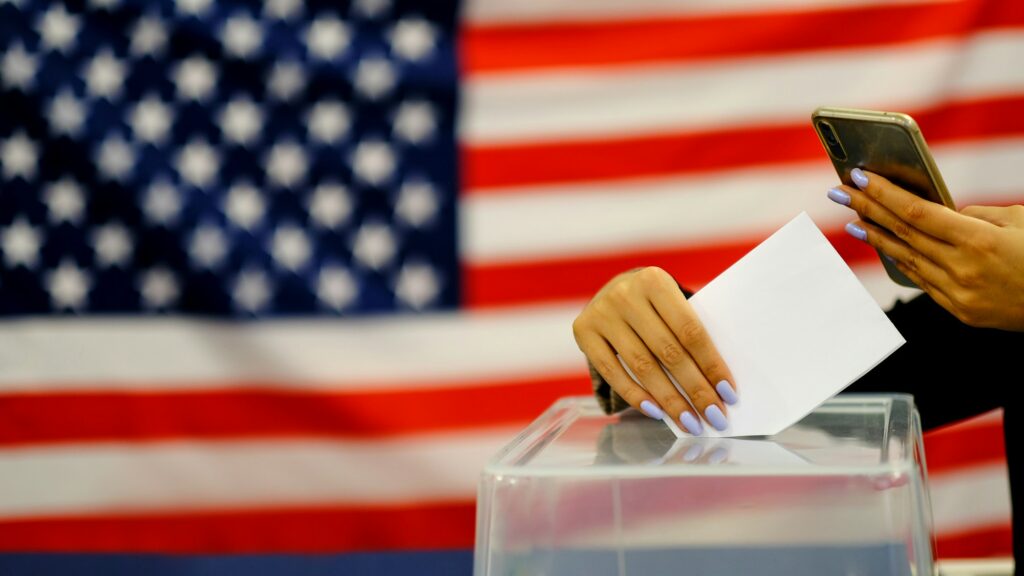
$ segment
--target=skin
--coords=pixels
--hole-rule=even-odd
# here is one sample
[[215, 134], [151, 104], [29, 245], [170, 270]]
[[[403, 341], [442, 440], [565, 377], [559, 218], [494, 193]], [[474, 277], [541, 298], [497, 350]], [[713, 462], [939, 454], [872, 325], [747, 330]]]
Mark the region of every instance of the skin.
[[837, 187], [850, 195], [850, 206], [861, 218], [853, 223], [867, 232], [866, 242], [895, 260], [898, 268], [944, 308], [969, 326], [1024, 331], [1024, 206], [995, 207], [991, 206], [968, 206], [958, 211], [924, 200], [893, 184], [880, 175], [864, 172], [869, 182], [861, 189], [845, 186]]
[[[600, 290], [572, 324], [577, 344], [597, 371], [623, 399], [638, 410], [644, 400], [651, 401], [678, 422], [685, 411], [700, 420], [709, 406], [716, 405], [726, 414], [726, 406], [714, 388], [723, 379], [735, 385], [728, 368], [711, 341], [701, 322], [673, 278], [661, 268], [647, 267], [619, 274]], [[659, 366], [660, 361], [685, 390], [700, 414], [696, 414]], [[616, 357], [617, 352], [644, 386], [638, 385], [625, 371]]]
[[[865, 172], [868, 182], [862, 189], [845, 186], [837, 187], [851, 197], [849, 205], [861, 218], [852, 223], [866, 231], [866, 242], [895, 260], [897, 267], [945, 309], [969, 326], [1024, 331], [1024, 206], [969, 206], [958, 211], [921, 199], [876, 174]], [[740, 392], [729, 370], [697, 316], [672, 277], [661, 268], [649, 267], [618, 274], [597, 293], [572, 324], [577, 344], [597, 371], [624, 400], [639, 410], [644, 401], [653, 402], [677, 421], [684, 412], [702, 417], [708, 406], [716, 405], [726, 414], [726, 407], [713, 386], [724, 379]], [[698, 411], [697, 415], [660, 368], [661, 362], [686, 391]], [[643, 385], [638, 385], [622, 367], [615, 354], [619, 354]]]

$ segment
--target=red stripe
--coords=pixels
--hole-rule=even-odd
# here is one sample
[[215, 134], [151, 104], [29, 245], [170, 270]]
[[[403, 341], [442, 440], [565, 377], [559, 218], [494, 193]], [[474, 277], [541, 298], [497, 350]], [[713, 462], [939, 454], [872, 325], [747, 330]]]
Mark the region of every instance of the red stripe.
[[50, 442], [119, 440], [153, 440], [174, 438], [281, 437], [385, 437], [426, 432], [524, 424], [535, 418], [559, 396], [590, 394], [590, 384], [581, 355], [579, 374], [493, 382], [479, 382], [441, 389], [345, 393], [310, 393], [258, 390], [227, 390], [147, 393], [113, 392], [80, 392], [8, 395], [0, 397], [0, 446]]
[[[762, 241], [763, 237], [702, 246], [672, 247], [661, 249], [639, 250], [617, 254], [604, 254], [500, 264], [476, 264], [469, 262], [464, 264], [463, 298], [467, 306], [479, 308], [518, 305], [532, 303], [588, 299], [611, 278], [623, 271], [642, 266], [656, 265], [667, 270], [685, 286], [696, 288], [707, 283]], [[878, 258], [869, 246], [850, 237], [840, 229], [825, 232], [832, 243], [848, 263], [873, 262]]]
[[957, 534], [940, 534], [937, 539], [936, 554], [939, 558], [948, 559], [998, 557], [1011, 557], [1013, 552], [1012, 545], [1012, 529], [1010, 524], [981, 528]]
[[1002, 421], [989, 421], [980, 425], [969, 423], [951, 426], [929, 432], [924, 437], [925, 451], [929, 472], [935, 474], [957, 471], [981, 465], [990, 464], [1005, 463], [1005, 445]]
[[108, 516], [97, 518], [59, 518], [10, 521], [0, 521], [0, 551], [37, 552], [267, 553], [318, 553], [360, 551], [469, 548], [473, 545], [475, 505], [471, 500], [454, 502], [414, 505], [273, 510], [134, 516]]
[[969, 1], [808, 11], [781, 11], [693, 17], [664, 17], [624, 21], [472, 25], [462, 34], [462, 64], [466, 73], [473, 75], [573, 67], [601, 67], [632, 64], [689, 61], [764, 55], [779, 55], [802, 51], [846, 49], [890, 45], [953, 36], [964, 36], [984, 29], [1024, 25], [1024, 14], [1015, 0], [991, 1]]
[[[787, 126], [749, 126], [700, 132], [578, 141], [511, 145], [465, 146], [463, 168], [464, 194], [506, 193], [504, 188], [585, 181], [603, 181], [652, 176], [697, 174], [720, 170], [818, 160], [827, 162], [820, 143], [810, 126], [809, 121]], [[948, 103], [927, 110], [911, 111], [931, 144], [983, 138], [1024, 134], [1024, 94]]]

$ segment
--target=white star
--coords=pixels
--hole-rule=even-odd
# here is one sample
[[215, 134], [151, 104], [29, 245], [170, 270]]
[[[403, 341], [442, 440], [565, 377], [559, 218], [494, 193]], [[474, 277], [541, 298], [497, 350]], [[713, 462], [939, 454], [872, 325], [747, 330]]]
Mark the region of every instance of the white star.
[[287, 141], [276, 143], [269, 151], [265, 160], [267, 176], [270, 182], [280, 187], [294, 189], [305, 177], [308, 167], [308, 159], [304, 149], [294, 142]]
[[222, 108], [218, 117], [218, 123], [222, 133], [228, 141], [246, 147], [255, 143], [263, 128], [263, 116], [262, 111], [253, 101], [246, 98], [235, 98]]
[[395, 284], [395, 295], [404, 304], [415, 310], [421, 310], [436, 299], [440, 291], [441, 279], [433, 267], [427, 264], [409, 262], [404, 265], [399, 272]]
[[267, 88], [271, 96], [280, 101], [289, 101], [297, 97], [304, 88], [306, 83], [306, 77], [302, 65], [293, 61], [277, 62], [271, 70], [267, 80]]
[[426, 181], [417, 179], [404, 182], [401, 188], [395, 206], [395, 214], [397, 218], [415, 228], [419, 228], [432, 221], [436, 215], [439, 208], [439, 201], [438, 194], [433, 185]]
[[91, 286], [91, 280], [85, 271], [69, 260], [63, 260], [55, 269], [47, 274], [45, 283], [54, 307], [58, 309], [67, 309], [76, 310], [84, 306], [86, 298]]
[[307, 114], [306, 122], [311, 136], [315, 140], [328, 145], [337, 143], [350, 129], [351, 119], [348, 109], [341, 103], [335, 100], [324, 100], [316, 103]]
[[0, 247], [2, 247], [3, 257], [8, 268], [13, 268], [20, 265], [30, 269], [36, 267], [42, 242], [42, 235], [39, 229], [30, 225], [24, 217], [20, 217], [0, 232]]
[[362, 181], [375, 186], [379, 186], [387, 182], [392, 176], [396, 167], [396, 159], [393, 149], [388, 143], [381, 140], [366, 140], [359, 143], [352, 154], [351, 162], [354, 175]]
[[166, 141], [172, 122], [172, 109], [155, 95], [150, 94], [136, 104], [131, 112], [129, 122], [136, 138], [140, 141], [156, 145], [160, 145]]
[[57, 135], [78, 136], [85, 121], [86, 111], [82, 102], [76, 98], [70, 90], [63, 88], [49, 104], [47, 111], [47, 116], [52, 132]]
[[106, 137], [98, 148], [95, 159], [100, 175], [106, 179], [123, 183], [132, 175], [136, 160], [136, 153], [132, 144], [118, 134]]
[[5, 87], [26, 91], [31, 87], [38, 69], [38, 61], [36, 56], [26, 51], [21, 44], [14, 44], [6, 51], [0, 64], [0, 79]]
[[97, 98], [103, 98], [110, 101], [120, 96], [125, 81], [126, 69], [124, 63], [116, 58], [110, 49], [104, 49], [93, 57], [85, 67], [82, 74], [88, 92]]
[[263, 31], [258, 22], [248, 15], [242, 14], [237, 14], [227, 19], [221, 30], [221, 40], [228, 54], [240, 59], [247, 59], [255, 55], [262, 46], [264, 38]]
[[402, 102], [395, 114], [393, 125], [393, 131], [397, 137], [413, 145], [420, 145], [432, 140], [437, 128], [436, 112], [431, 103], [421, 100], [411, 100]]
[[208, 189], [216, 179], [220, 164], [219, 152], [204, 140], [194, 139], [181, 148], [175, 160], [176, 167], [182, 180], [200, 189]]
[[36, 26], [42, 45], [49, 49], [65, 53], [72, 47], [80, 29], [80, 23], [78, 17], [71, 14], [61, 5], [56, 5], [47, 10], [38, 20]]
[[196, 228], [191, 238], [188, 251], [191, 259], [197, 267], [208, 269], [219, 267], [226, 257], [228, 252], [227, 238], [220, 227], [212, 224], [202, 224]]
[[109, 11], [115, 8], [120, 4], [120, 0], [89, 0], [90, 6], [96, 9], [101, 10]]
[[0, 163], [5, 179], [10, 180], [20, 177], [26, 180], [32, 179], [36, 176], [39, 151], [37, 145], [23, 132], [18, 132], [2, 142], [0, 146]]
[[146, 271], [142, 274], [139, 282], [140, 288], [140, 293], [144, 306], [151, 309], [161, 309], [169, 307], [177, 301], [180, 294], [180, 290], [177, 279], [173, 272], [164, 266], [157, 266]]
[[308, 50], [311, 56], [326, 61], [332, 61], [342, 55], [349, 45], [351, 33], [345, 23], [335, 17], [320, 16], [313, 20], [306, 30], [304, 38]]
[[397, 74], [392, 63], [386, 58], [378, 56], [368, 56], [361, 59], [356, 68], [353, 81], [357, 92], [367, 99], [372, 100], [377, 100], [388, 94], [395, 86], [397, 79]]
[[182, 209], [182, 198], [177, 189], [169, 182], [163, 179], [158, 179], [147, 189], [143, 201], [142, 208], [147, 220], [155, 225], [169, 226], [175, 223]]
[[179, 98], [183, 100], [194, 100], [202, 103], [209, 98], [214, 90], [217, 74], [212, 62], [201, 56], [191, 56], [178, 64], [173, 71], [173, 80], [176, 86]]
[[387, 225], [377, 222], [365, 222], [356, 233], [353, 242], [353, 256], [362, 264], [368, 268], [375, 270], [380, 270], [392, 261], [397, 251], [397, 240], [393, 232]]
[[116, 266], [122, 268], [126, 267], [133, 251], [132, 239], [126, 227], [118, 223], [108, 223], [95, 230], [92, 236], [93, 248], [96, 254], [97, 263], [103, 267], [109, 267]]
[[359, 15], [366, 18], [375, 18], [385, 13], [391, 6], [391, 0], [356, 0], [353, 4], [353, 10]]
[[50, 222], [56, 223], [67, 222], [74, 225], [81, 223], [84, 213], [85, 205], [84, 194], [80, 186], [70, 178], [66, 177], [48, 185], [44, 190], [44, 201], [48, 208]]
[[175, 0], [176, 9], [181, 15], [200, 17], [204, 16], [209, 10], [213, 0]]
[[138, 19], [131, 33], [130, 53], [136, 57], [149, 56], [157, 57], [162, 55], [165, 50], [168, 39], [166, 27], [162, 20], [154, 16], [145, 16]]
[[256, 313], [266, 307], [271, 297], [272, 288], [266, 273], [259, 269], [252, 268], [244, 270], [236, 277], [232, 291], [232, 297], [236, 305], [244, 311], [251, 313]]
[[309, 201], [309, 213], [312, 220], [316, 225], [326, 229], [336, 229], [350, 217], [353, 209], [353, 203], [350, 193], [344, 186], [334, 183], [325, 183], [317, 186]]
[[353, 303], [358, 294], [358, 285], [356, 281], [348, 270], [339, 266], [331, 265], [326, 265], [321, 270], [318, 277], [316, 293], [319, 300], [336, 311], [340, 311]]
[[389, 32], [389, 39], [393, 53], [408, 61], [420, 61], [427, 57], [435, 48], [437, 40], [437, 32], [434, 26], [427, 20], [416, 17], [400, 19]]
[[224, 202], [225, 213], [232, 222], [240, 228], [251, 232], [263, 219], [266, 209], [266, 203], [260, 191], [250, 184], [244, 183], [239, 183], [230, 188]]
[[272, 256], [279, 266], [290, 271], [298, 273], [304, 268], [309, 261], [312, 254], [312, 247], [309, 237], [301, 228], [288, 224], [280, 226], [275, 230], [271, 240], [271, 252]]
[[287, 21], [293, 20], [302, 13], [303, 7], [302, 0], [264, 0], [264, 13], [271, 18]]

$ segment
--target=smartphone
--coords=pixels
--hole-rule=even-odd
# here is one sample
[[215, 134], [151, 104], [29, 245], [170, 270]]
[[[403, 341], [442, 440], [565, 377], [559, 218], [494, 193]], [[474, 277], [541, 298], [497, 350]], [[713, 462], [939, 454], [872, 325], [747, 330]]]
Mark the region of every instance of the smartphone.
[[[812, 124], [843, 184], [856, 187], [850, 176], [851, 169], [859, 168], [884, 176], [897, 185], [923, 198], [946, 206], [955, 210], [955, 206], [918, 126], [913, 118], [903, 113], [828, 107], [820, 107], [812, 113]], [[880, 259], [889, 277], [898, 284], [909, 287], [917, 286], [879, 252]]]

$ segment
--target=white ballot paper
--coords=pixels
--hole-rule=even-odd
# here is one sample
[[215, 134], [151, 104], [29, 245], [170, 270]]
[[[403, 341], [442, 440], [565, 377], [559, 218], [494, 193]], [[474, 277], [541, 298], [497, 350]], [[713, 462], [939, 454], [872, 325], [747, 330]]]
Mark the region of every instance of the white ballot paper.
[[[801, 213], [695, 294], [690, 301], [735, 378], [740, 402], [728, 408], [729, 429], [719, 433], [705, 422], [703, 436], [726, 437], [776, 434], [793, 424], [877, 365], [906, 341], [806, 213]], [[665, 421], [679, 437], [684, 435], [675, 422]]]

